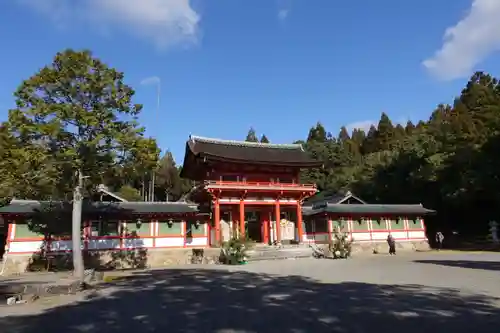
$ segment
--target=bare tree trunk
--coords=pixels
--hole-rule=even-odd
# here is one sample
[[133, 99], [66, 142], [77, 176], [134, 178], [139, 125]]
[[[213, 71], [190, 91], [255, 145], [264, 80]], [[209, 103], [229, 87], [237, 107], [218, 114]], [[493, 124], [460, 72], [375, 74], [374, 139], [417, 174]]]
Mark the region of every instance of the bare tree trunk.
[[82, 283], [84, 280], [84, 267], [82, 250], [81, 245], [81, 231], [82, 209], [82, 200], [83, 200], [81, 192], [83, 185], [83, 176], [80, 170], [77, 173], [78, 183], [74, 190], [73, 200], [72, 221], [72, 235], [73, 255], [74, 277], [78, 279]]

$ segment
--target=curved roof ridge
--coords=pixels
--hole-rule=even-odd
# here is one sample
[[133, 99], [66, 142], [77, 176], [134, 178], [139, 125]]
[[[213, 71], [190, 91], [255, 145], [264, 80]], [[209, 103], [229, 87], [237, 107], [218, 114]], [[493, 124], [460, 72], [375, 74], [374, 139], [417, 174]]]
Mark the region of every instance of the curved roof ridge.
[[190, 135], [190, 141], [196, 142], [197, 141], [216, 144], [220, 144], [246, 147], [244, 146], [253, 147], [263, 147], [267, 148], [288, 149], [298, 149], [303, 150], [302, 144], [280, 144], [268, 143], [252, 142], [232, 140], [228, 140], [212, 138], [205, 137], [193, 135]]

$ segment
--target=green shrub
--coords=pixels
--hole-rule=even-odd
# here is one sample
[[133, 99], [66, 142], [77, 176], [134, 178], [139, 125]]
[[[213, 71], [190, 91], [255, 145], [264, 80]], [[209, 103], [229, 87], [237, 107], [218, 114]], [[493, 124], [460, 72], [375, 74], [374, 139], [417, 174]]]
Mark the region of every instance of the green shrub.
[[334, 259], [345, 259], [350, 257], [352, 249], [352, 240], [349, 240], [347, 233], [340, 232], [337, 228], [333, 232], [332, 238], [329, 245], [329, 251], [331, 255]]
[[231, 264], [233, 265], [246, 263], [248, 258], [248, 251], [252, 248], [253, 242], [248, 239], [244, 237], [232, 237], [229, 241], [222, 243], [222, 249], [221, 262], [227, 264]]

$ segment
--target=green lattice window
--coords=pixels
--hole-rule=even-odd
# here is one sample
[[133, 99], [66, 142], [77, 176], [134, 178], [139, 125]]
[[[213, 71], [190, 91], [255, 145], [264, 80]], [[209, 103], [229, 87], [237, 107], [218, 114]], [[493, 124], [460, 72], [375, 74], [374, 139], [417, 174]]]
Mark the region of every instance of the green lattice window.
[[44, 236], [31, 230], [30, 229], [28, 224], [24, 223], [18, 224], [16, 222], [15, 231], [15, 239], [32, 238], [40, 238]]
[[396, 220], [390, 220], [391, 230], [404, 230], [405, 228], [404, 220], [402, 219], [398, 219]]
[[126, 233], [131, 236], [135, 235], [136, 236], [150, 236], [151, 234], [151, 225], [150, 221], [141, 221], [141, 223], [137, 223], [137, 220], [129, 220], [131, 221], [126, 221]]
[[347, 231], [348, 229], [347, 221], [343, 220], [332, 220], [332, 226], [333, 230], [336, 230], [337, 228], [341, 231]]
[[372, 230], [387, 230], [387, 225], [385, 219], [379, 219], [375, 220], [372, 220]]
[[120, 234], [120, 223], [119, 221], [111, 220], [102, 220], [98, 221], [91, 221], [91, 237], [110, 236], [119, 236]]
[[408, 225], [409, 229], [422, 229], [421, 222], [421, 220], [419, 219], [410, 219], [412, 220], [408, 220]]
[[189, 237], [200, 236], [204, 236], [205, 234], [205, 225], [206, 224], [201, 221], [194, 220], [190, 220], [186, 221], [186, 236]]
[[182, 223], [184, 222], [177, 220], [172, 220], [171, 222], [167, 221], [159, 221], [158, 228], [158, 234], [161, 235], [181, 235], [182, 233]]
[[352, 223], [353, 231], [364, 231], [369, 230], [368, 220], [353, 220]]

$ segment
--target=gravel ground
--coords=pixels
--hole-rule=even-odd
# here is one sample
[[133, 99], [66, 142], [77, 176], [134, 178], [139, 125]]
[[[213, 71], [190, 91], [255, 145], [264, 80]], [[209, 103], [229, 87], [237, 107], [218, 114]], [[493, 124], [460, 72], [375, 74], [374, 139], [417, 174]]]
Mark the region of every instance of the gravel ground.
[[441, 332], [468, 332], [472, 330], [483, 333], [500, 333], [500, 254], [461, 254], [432, 253], [428, 254], [408, 254], [391, 257], [382, 255], [346, 260], [325, 260], [305, 259], [258, 262], [243, 266], [192, 266], [138, 273], [111, 283], [107, 287], [91, 293], [50, 298], [32, 304], [0, 307], [0, 331], [9, 333], [46, 331], [52, 333], [91, 332], [95, 333], [164, 332], [242, 333], [247, 332], [382, 332], [386, 333]]

